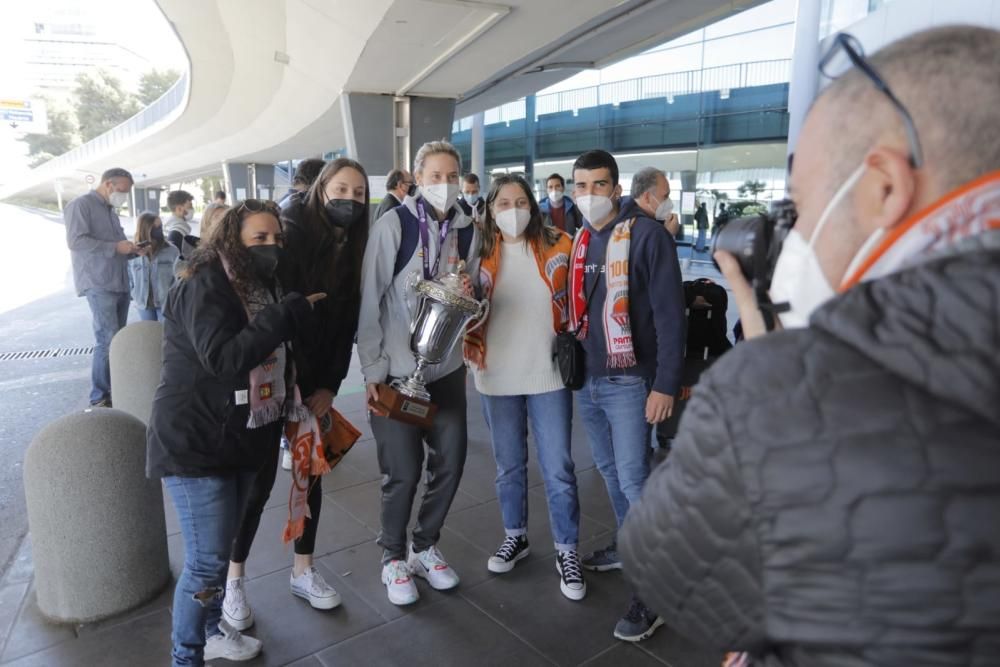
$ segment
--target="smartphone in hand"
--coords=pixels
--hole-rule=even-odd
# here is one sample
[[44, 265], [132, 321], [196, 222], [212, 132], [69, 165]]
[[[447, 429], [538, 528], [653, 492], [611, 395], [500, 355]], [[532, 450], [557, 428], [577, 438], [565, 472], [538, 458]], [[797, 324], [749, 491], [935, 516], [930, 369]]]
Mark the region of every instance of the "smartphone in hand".
[[134, 244], [137, 249], [144, 249], [150, 246], [151, 245], [151, 241], [145, 241]]

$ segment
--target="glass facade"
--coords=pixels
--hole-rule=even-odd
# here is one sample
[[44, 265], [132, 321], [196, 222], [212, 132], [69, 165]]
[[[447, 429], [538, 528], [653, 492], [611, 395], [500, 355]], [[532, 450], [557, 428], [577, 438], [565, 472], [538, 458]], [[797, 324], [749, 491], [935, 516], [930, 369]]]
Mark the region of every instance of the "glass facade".
[[[794, 32], [795, 0], [775, 0], [659, 46], [607, 68], [583, 72], [526, 99], [514, 101], [484, 112], [486, 172], [531, 172], [538, 194], [544, 194], [546, 176], [555, 172], [572, 182], [571, 163], [581, 152], [600, 147], [614, 154], [619, 162], [623, 189], [628, 191], [635, 171], [649, 165], [667, 171], [675, 207], [690, 226], [696, 204], [705, 201], [713, 213], [720, 201], [763, 204], [784, 194], [788, 121], [788, 87]], [[470, 165], [472, 117], [456, 120], [451, 138]]]
[[821, 7], [820, 38], [823, 39], [857, 22], [891, 2], [891, 0], [823, 0]]

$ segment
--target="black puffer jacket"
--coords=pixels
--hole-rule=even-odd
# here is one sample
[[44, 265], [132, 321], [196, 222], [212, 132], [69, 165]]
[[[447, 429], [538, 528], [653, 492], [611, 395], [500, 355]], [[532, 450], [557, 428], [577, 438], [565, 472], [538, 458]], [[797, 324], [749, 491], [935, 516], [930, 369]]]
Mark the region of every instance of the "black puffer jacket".
[[281, 302], [267, 306], [248, 323], [244, 308], [220, 264], [216, 262], [202, 267], [195, 275], [176, 284], [169, 293], [164, 311], [163, 358], [160, 384], [156, 390], [147, 436], [147, 475], [152, 478], [171, 476], [197, 477], [224, 474], [236, 468], [258, 468], [265, 453], [244, 437], [249, 409], [247, 402], [236, 400], [236, 392], [249, 389], [249, 372], [264, 361], [282, 342], [291, 340], [297, 332], [309, 327], [312, 309], [304, 297], [295, 293], [287, 294]]
[[679, 632], [708, 646], [751, 651], [758, 666], [1000, 666], [1000, 249], [994, 243], [853, 288], [816, 312], [808, 329], [773, 334], [737, 347], [704, 374], [686, 411], [670, 459], [649, 477], [641, 502], [631, 509], [619, 541], [627, 576], [645, 602]]

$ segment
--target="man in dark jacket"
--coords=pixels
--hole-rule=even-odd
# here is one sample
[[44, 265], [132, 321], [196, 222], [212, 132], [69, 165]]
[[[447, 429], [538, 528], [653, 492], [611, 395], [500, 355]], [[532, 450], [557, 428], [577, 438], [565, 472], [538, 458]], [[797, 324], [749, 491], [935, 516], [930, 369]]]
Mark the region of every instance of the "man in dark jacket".
[[[584, 350], [586, 381], [577, 395], [578, 414], [587, 432], [594, 461], [605, 481], [619, 527], [623, 522], [631, 504], [637, 500], [649, 473], [651, 426], [669, 417], [680, 382], [684, 348], [684, 304], [680, 271], [673, 239], [633, 201], [623, 204], [617, 163], [611, 155], [600, 149], [582, 154], [574, 164], [574, 188], [585, 223], [575, 240], [570, 266], [572, 323]], [[644, 641], [662, 623], [634, 595], [627, 612], [615, 627], [614, 637], [627, 641]], [[582, 565], [593, 572], [621, 569], [615, 543], [585, 556]]]
[[557, 227], [573, 237], [582, 224], [582, 215], [571, 198], [565, 196], [565, 179], [558, 173], [553, 173], [546, 179], [547, 196], [539, 202], [539, 208], [545, 223]]
[[[770, 295], [792, 307], [782, 332], [766, 335], [753, 293], [730, 254], [717, 257], [732, 286], [750, 342], [737, 346], [703, 376], [684, 415], [671, 458], [654, 472], [622, 532], [621, 549], [627, 578], [675, 630], [707, 645], [746, 652], [751, 665], [1000, 665], [1000, 406], [1000, 356], [997, 352], [1000, 290], [1000, 144], [991, 140], [1000, 121], [1000, 32], [980, 28], [948, 27], [917, 34], [893, 44], [836, 80], [812, 107], [800, 135], [791, 179], [799, 221], [784, 243]], [[836, 39], [840, 55], [854, 47], [849, 40]]]
[[387, 175], [386, 186], [386, 195], [379, 204], [371, 221], [373, 223], [380, 218], [388, 211], [402, 204], [408, 191], [413, 185], [413, 178], [405, 169], [394, 169]]

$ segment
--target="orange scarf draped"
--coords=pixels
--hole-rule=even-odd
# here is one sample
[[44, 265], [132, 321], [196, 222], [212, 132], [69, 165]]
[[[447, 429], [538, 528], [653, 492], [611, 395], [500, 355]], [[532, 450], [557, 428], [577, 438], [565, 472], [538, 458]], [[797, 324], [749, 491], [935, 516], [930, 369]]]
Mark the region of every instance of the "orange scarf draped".
[[[532, 242], [532, 248], [540, 276], [548, 287], [552, 296], [553, 331], [558, 333], [566, 329], [569, 320], [568, 297], [568, 277], [569, 255], [572, 249], [572, 242], [568, 234], [562, 234], [557, 242], [553, 246], [546, 248], [540, 242]], [[491, 255], [480, 262], [480, 283], [484, 299], [491, 300], [499, 272], [503, 242], [502, 235], [498, 233]], [[466, 360], [482, 370], [486, 368], [486, 331], [489, 324], [488, 317], [484, 324], [464, 337], [464, 355]]]

